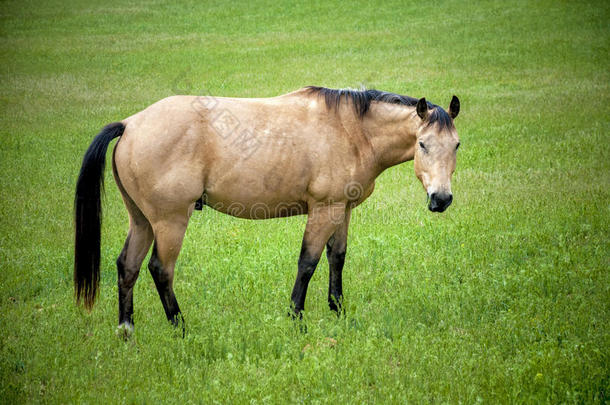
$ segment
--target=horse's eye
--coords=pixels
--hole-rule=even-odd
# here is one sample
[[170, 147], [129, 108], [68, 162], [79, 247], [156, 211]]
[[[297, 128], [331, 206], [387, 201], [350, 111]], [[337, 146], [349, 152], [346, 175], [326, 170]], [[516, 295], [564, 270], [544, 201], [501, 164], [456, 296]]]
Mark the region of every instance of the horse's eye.
[[425, 152], [427, 153], [427, 150], [423, 142], [420, 141], [419, 144], [420, 148]]
[[459, 142], [458, 142], [455, 149], [458, 150], [458, 148], [459, 148], [461, 143]]

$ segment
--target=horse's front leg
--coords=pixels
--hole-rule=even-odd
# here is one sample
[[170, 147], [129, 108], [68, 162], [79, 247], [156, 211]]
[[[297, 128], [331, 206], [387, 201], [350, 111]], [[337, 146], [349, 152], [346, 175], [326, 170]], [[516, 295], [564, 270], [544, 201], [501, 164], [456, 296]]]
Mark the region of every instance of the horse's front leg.
[[307, 223], [302, 243], [301, 251], [298, 264], [298, 271], [296, 281], [291, 296], [296, 316], [302, 317], [301, 313], [304, 309], [305, 299], [309, 282], [314, 273], [322, 252], [326, 243], [336, 230], [338, 226], [344, 222], [346, 210], [345, 204], [334, 203], [336, 204], [316, 205], [309, 210]]
[[326, 244], [326, 253], [329, 265], [329, 278], [328, 301], [330, 309], [337, 312], [338, 316], [341, 312], [343, 296], [342, 291], [342, 271], [344, 266], [347, 244], [347, 236], [351, 211], [347, 210], [344, 220], [337, 228]]

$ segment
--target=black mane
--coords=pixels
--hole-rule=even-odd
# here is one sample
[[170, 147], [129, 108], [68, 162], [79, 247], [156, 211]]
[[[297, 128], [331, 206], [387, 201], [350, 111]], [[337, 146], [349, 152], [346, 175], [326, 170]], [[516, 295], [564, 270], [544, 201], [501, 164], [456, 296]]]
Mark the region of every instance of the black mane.
[[[372, 89], [355, 90], [351, 89], [331, 89], [322, 87], [308, 86], [308, 93], [317, 94], [324, 97], [328, 109], [337, 109], [342, 102], [347, 102], [351, 101], [356, 113], [358, 117], [362, 118], [369, 111], [371, 102], [375, 101], [408, 106], [416, 106], [418, 99], [411, 97], [378, 90]], [[450, 128], [452, 125], [452, 120], [445, 110], [437, 105], [427, 102], [430, 113], [427, 123], [430, 125], [436, 122], [442, 128]]]

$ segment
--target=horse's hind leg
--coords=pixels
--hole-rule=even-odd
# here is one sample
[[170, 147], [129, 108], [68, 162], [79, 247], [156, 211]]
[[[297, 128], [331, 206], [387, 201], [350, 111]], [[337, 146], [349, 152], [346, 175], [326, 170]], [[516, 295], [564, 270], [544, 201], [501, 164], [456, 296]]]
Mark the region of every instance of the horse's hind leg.
[[115, 159], [116, 147], [115, 148], [112, 161], [113, 173], [115, 180], [123, 199], [126, 208], [129, 214], [129, 231], [122, 251], [117, 259], [119, 315], [119, 325], [117, 332], [127, 338], [133, 331], [133, 288], [138, 277], [141, 265], [150, 248], [153, 238], [153, 234], [151, 224], [127, 192], [124, 187], [119, 176]]
[[[149, 270], [153, 278], [168, 320], [175, 326], [182, 325], [183, 335], [185, 330], [183, 318], [173, 290], [173, 284], [175, 264], [181, 248], [189, 217], [179, 216], [170, 220], [159, 221], [153, 224], [153, 228], [155, 237], [153, 252], [148, 265]], [[190, 208], [189, 213], [193, 210]]]
[[127, 338], [133, 331], [133, 288], [138, 277], [141, 265], [150, 247], [153, 237], [152, 229], [149, 223], [135, 205], [127, 204], [130, 215], [130, 228], [122, 251], [117, 260], [119, 313], [119, 325], [118, 332], [124, 334]]

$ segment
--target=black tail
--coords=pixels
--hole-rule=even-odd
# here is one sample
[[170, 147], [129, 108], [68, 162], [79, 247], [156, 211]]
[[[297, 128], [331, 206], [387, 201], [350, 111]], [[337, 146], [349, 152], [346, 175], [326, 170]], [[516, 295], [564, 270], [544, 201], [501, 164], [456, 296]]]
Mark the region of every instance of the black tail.
[[121, 136], [125, 129], [125, 125], [119, 122], [115, 122], [108, 125], [95, 137], [85, 154], [76, 186], [75, 201], [75, 247], [74, 280], [77, 305], [82, 297], [85, 308], [91, 309], [96, 298], [100, 275], [100, 247], [102, 214], [101, 197], [104, 186], [104, 172], [107, 148], [112, 139]]

